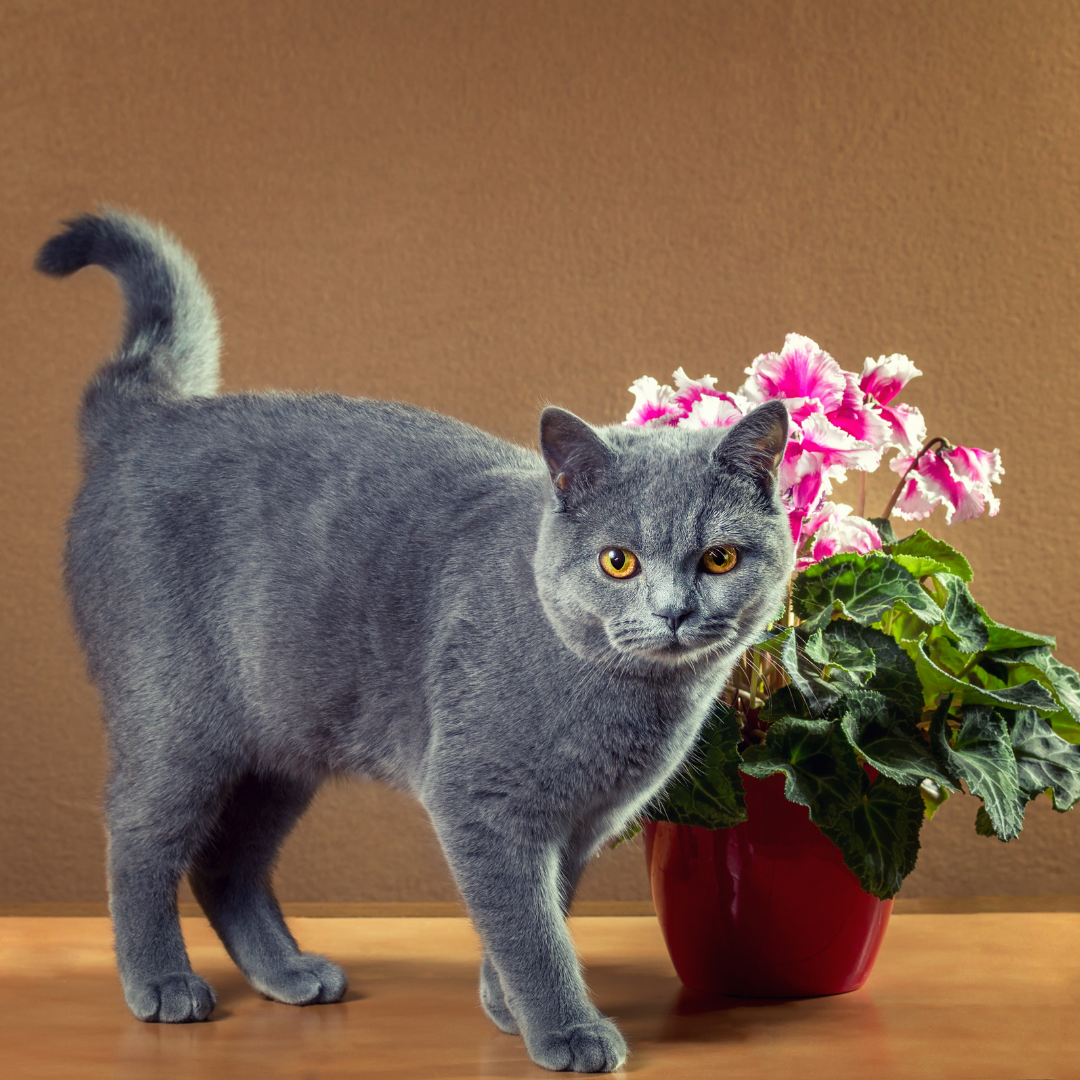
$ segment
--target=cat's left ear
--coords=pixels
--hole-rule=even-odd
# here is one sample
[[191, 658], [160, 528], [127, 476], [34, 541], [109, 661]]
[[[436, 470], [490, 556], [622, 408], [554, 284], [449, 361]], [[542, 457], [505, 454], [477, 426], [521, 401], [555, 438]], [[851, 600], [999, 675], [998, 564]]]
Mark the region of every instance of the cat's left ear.
[[564, 508], [575, 503], [586, 490], [597, 482], [612, 463], [613, 453], [592, 427], [569, 411], [555, 407], [548, 407], [543, 411], [540, 421], [540, 448], [551, 477], [557, 502]]
[[765, 486], [770, 486], [776, 471], [782, 461], [789, 434], [789, 417], [787, 409], [781, 401], [773, 400], [759, 405], [730, 428], [712, 454], [713, 465], [724, 471], [744, 474]]

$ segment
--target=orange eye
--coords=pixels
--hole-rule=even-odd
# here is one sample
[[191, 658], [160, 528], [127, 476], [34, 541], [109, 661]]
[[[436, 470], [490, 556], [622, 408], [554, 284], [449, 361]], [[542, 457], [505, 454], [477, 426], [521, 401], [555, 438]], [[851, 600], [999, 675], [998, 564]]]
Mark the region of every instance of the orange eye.
[[619, 579], [625, 579], [635, 574], [639, 565], [637, 557], [631, 552], [625, 549], [611, 548], [603, 551], [600, 556], [600, 565], [604, 572], [610, 576]]
[[727, 572], [735, 566], [737, 561], [737, 552], [733, 547], [727, 546], [709, 548], [702, 557], [702, 567], [709, 574], [722, 574]]

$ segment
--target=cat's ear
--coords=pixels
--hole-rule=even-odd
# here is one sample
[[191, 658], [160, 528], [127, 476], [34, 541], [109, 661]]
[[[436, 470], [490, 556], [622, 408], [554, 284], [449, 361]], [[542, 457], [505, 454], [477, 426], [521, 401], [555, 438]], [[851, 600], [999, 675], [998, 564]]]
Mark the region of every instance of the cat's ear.
[[540, 421], [540, 447], [554, 487], [554, 493], [560, 506], [566, 507], [577, 501], [588, 488], [596, 483], [612, 463], [613, 453], [590, 425], [568, 411], [555, 407], [548, 407], [543, 411]]
[[765, 486], [771, 486], [776, 471], [782, 461], [789, 434], [789, 417], [787, 409], [781, 401], [773, 400], [759, 405], [730, 428], [713, 453], [713, 466], [723, 471], [739, 473], [748, 476]]

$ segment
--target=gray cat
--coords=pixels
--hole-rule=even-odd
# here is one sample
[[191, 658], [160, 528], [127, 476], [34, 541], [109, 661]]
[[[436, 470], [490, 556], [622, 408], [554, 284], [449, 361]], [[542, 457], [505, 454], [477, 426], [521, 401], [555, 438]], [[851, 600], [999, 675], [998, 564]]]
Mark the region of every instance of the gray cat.
[[552, 1070], [615, 1070], [628, 1053], [620, 1032], [590, 1001], [564, 918], [586, 862], [642, 808], [686, 758], [712, 701], [741, 653], [782, 606], [794, 551], [772, 473], [787, 440], [788, 418], [782, 403], [766, 402], [728, 430], [595, 428], [558, 407], [543, 410], [538, 455], [449, 418], [405, 405], [324, 395], [216, 394], [219, 339], [213, 304], [190, 257], [163, 231], [132, 215], [82, 216], [42, 247], [36, 266], [58, 277], [95, 263], [120, 278], [128, 310], [123, 343], [86, 389], [80, 423], [86, 476], [70, 518], [65, 575], [75, 620], [107, 718], [112, 767], [107, 793], [109, 881], [118, 963], [127, 1004], [142, 1021], [204, 1020], [216, 1004], [212, 988], [192, 971], [178, 924], [176, 894], [183, 873], [234, 961], [257, 991], [291, 1005], [338, 1001], [346, 989], [345, 973], [328, 959], [299, 951], [271, 890], [270, 874], [280, 844], [325, 778], [338, 773], [379, 779], [415, 794], [428, 812], [484, 946], [479, 995], [489, 1018], [504, 1032], [521, 1034], [533, 1061]]

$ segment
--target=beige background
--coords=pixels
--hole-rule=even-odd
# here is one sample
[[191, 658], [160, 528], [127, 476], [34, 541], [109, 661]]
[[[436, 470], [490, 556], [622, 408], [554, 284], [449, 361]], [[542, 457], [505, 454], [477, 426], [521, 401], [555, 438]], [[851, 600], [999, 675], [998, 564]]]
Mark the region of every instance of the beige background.
[[[948, 530], [938, 514], [930, 528], [962, 546], [976, 568], [976, 594], [1000, 620], [1059, 635], [1061, 658], [1080, 665], [1077, 589], [1077, 300], [1080, 283], [1080, 11], [1076, 3], [1021, 0], [902, 2], [381, 2], [0, 0], [0, 451], [2, 455], [0, 901], [102, 899], [103, 842], [98, 803], [105, 758], [95, 702], [68, 625], [58, 574], [64, 515], [77, 483], [73, 421], [81, 387], [116, 337], [120, 313], [113, 282], [97, 270], [58, 284], [30, 272], [34, 251], [61, 219], [107, 200], [164, 221], [199, 258], [223, 315], [227, 388], [282, 387], [404, 398], [531, 444], [539, 405], [554, 400], [599, 423], [621, 419], [633, 377], [709, 371], [733, 389], [757, 352], [779, 348], [788, 329], [810, 334], [851, 369], [869, 354], [904, 351], [927, 373], [906, 396], [956, 442], [1003, 449], [1002, 515]], [[295, 900], [439, 900], [454, 894], [425, 820], [405, 798], [370, 785], [329, 787], [289, 844], [278, 877], [283, 898]], [[974, 800], [954, 798], [925, 833], [924, 856], [903, 895], [1080, 893], [1080, 818], [1037, 807], [1022, 838], [1008, 846], [973, 836]], [[634, 899], [647, 895], [639, 848], [603, 855], [584, 884], [587, 899]], [[885, 484], [873, 485], [871, 506], [885, 502]]]

